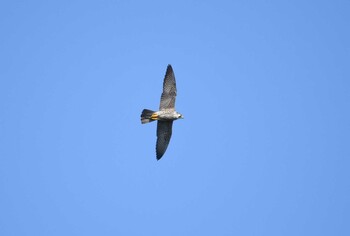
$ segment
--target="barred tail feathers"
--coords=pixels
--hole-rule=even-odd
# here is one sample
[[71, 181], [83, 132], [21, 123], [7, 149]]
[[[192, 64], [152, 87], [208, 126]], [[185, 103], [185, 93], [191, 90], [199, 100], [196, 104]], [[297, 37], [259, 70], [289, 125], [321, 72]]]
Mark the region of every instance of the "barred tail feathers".
[[152, 117], [151, 119], [152, 115], [156, 112], [151, 110], [145, 109], [142, 111], [141, 118], [141, 123], [144, 124], [154, 121], [156, 119], [152, 119]]

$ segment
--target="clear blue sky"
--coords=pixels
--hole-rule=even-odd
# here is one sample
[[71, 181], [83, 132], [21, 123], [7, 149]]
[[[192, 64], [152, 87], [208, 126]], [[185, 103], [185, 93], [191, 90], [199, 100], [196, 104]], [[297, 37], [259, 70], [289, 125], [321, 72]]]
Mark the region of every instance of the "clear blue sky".
[[[0, 9], [0, 235], [58, 235], [242, 235], [285, 235], [350, 235], [350, 1], [107, 1], [1, 1]], [[158, 162], [155, 157], [156, 123], [141, 125], [140, 114], [143, 108], [158, 109], [166, 64], [173, 64], [178, 86], [177, 109], [185, 118], [174, 123], [172, 140], [163, 158]]]

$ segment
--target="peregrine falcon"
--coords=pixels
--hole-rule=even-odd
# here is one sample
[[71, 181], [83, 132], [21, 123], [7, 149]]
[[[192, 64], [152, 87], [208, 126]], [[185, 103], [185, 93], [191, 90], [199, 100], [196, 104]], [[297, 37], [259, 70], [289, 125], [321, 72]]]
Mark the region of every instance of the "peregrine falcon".
[[154, 111], [146, 109], [143, 110], [141, 116], [141, 123], [144, 124], [157, 120], [157, 135], [156, 152], [156, 156], [157, 160], [161, 159], [165, 152], [168, 146], [172, 133], [172, 127], [173, 121], [184, 117], [175, 110], [175, 102], [177, 90], [176, 89], [176, 85], [175, 76], [172, 68], [170, 64], [168, 64], [163, 84], [163, 91], [160, 102], [159, 111]]

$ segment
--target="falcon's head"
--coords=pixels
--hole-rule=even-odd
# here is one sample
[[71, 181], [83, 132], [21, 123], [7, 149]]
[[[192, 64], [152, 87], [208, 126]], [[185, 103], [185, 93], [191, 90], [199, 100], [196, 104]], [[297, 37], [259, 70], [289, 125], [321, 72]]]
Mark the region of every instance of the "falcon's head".
[[176, 115], [178, 120], [179, 119], [183, 119], [184, 118], [182, 114], [178, 113]]

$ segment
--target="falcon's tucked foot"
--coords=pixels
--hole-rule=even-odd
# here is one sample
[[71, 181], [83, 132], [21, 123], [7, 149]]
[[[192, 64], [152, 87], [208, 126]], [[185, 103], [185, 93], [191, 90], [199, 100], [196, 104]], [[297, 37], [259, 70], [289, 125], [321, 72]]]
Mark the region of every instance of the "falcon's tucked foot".
[[158, 114], [154, 113], [151, 115], [151, 119], [154, 120], [158, 120]]
[[145, 109], [142, 111], [141, 118], [141, 123], [144, 124], [154, 121], [157, 119], [157, 115], [153, 113], [155, 113], [156, 112], [151, 110]]

